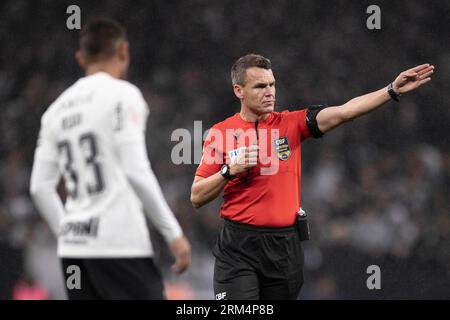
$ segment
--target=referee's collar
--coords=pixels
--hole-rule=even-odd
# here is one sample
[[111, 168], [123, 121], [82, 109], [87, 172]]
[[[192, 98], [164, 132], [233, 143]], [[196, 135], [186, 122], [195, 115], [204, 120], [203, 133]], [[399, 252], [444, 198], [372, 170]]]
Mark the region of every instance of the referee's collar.
[[[247, 121], [242, 118], [239, 112], [235, 114], [236, 119], [240, 122], [244, 124], [253, 124], [257, 121]], [[269, 123], [272, 119], [274, 115], [274, 112], [271, 112], [268, 117], [264, 120], [259, 120], [258, 123]]]

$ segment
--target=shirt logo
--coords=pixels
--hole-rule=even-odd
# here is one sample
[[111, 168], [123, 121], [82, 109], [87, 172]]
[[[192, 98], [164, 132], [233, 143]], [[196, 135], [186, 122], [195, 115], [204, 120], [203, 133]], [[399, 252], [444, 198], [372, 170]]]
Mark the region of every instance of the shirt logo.
[[98, 233], [98, 229], [100, 220], [97, 216], [96, 218], [92, 218], [86, 221], [76, 221], [68, 222], [63, 225], [59, 235], [63, 237], [69, 235], [69, 234], [76, 237], [97, 237]]
[[277, 155], [280, 160], [284, 161], [288, 160], [291, 154], [291, 150], [289, 145], [287, 137], [281, 137], [283, 138], [276, 139], [274, 140], [275, 148], [277, 152]]
[[216, 294], [215, 298], [217, 299], [215, 300], [227, 300], [226, 297], [226, 292], [223, 292]]

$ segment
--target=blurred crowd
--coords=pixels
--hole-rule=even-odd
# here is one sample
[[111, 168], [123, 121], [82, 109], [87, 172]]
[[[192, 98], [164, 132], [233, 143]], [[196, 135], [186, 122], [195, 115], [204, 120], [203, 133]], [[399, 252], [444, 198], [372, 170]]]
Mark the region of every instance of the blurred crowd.
[[[8, 1], [0, 3], [0, 135], [0, 299], [28, 297], [59, 299], [64, 298], [62, 276], [55, 254], [55, 240], [33, 205], [28, 194], [29, 180], [41, 115], [55, 98], [82, 75], [74, 59], [79, 31], [66, 29], [66, 7], [75, 3], [81, 7], [82, 20], [99, 15], [113, 16], [127, 27], [132, 56], [129, 79], [142, 90], [151, 110], [147, 132], [149, 157], [168, 201], [193, 245], [193, 267], [183, 276], [175, 276], [166, 271], [171, 258], [159, 235], [152, 231], [158, 262], [163, 270], [171, 298], [211, 299], [213, 259], [211, 252], [221, 220], [218, 215], [220, 199], [199, 210], [191, 208], [189, 197], [196, 164], [175, 165], [171, 160], [171, 151], [177, 141], [171, 141], [171, 133], [179, 127], [193, 132], [194, 121], [202, 121], [203, 130], [239, 111], [239, 103], [232, 93], [229, 75], [230, 66], [238, 57], [253, 51], [271, 59], [277, 83], [277, 108], [295, 110], [311, 104], [341, 104], [353, 97], [385, 86], [402, 70], [423, 63], [432, 63], [437, 67], [432, 83], [402, 98], [399, 104], [392, 102], [370, 115], [347, 124], [318, 140], [305, 142], [302, 146], [302, 207], [308, 212], [311, 222], [312, 241], [305, 243], [305, 285], [301, 296], [305, 299], [404, 298], [450, 298], [450, 145], [449, 136], [450, 60], [448, 19], [450, 11], [449, 2], [405, 1], [378, 1], [382, 14], [382, 29], [371, 31], [366, 28], [366, 3], [315, 1], [153, 1]], [[382, 289], [370, 291], [366, 288], [367, 268], [371, 265], [379, 265], [382, 276]], [[192, 148], [200, 142], [192, 138]]]

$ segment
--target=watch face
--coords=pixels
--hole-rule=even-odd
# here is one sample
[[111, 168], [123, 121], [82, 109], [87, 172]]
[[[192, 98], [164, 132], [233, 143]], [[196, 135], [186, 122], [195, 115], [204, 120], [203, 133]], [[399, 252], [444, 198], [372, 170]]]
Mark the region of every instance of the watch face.
[[225, 164], [224, 167], [223, 165], [221, 170], [222, 174], [226, 174], [228, 170], [228, 168]]

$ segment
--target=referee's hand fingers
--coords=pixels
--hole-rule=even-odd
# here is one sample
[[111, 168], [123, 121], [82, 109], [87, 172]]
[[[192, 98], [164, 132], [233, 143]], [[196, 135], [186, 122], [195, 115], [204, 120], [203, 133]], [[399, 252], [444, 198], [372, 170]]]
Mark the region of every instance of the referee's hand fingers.
[[257, 155], [249, 157], [247, 164], [250, 166], [256, 166], [257, 164]]
[[239, 164], [243, 165], [246, 162], [248, 154], [248, 151], [246, 147], [241, 147], [240, 150], [240, 152], [233, 162]]
[[428, 68], [431, 65], [429, 64], [422, 64], [408, 70], [406, 71], [410, 71], [411, 70], [415, 72], [419, 72], [423, 70], [424, 69]]
[[257, 165], [258, 155], [258, 153], [259, 147], [255, 145], [251, 145], [249, 148], [248, 163], [250, 167], [253, 167]]

